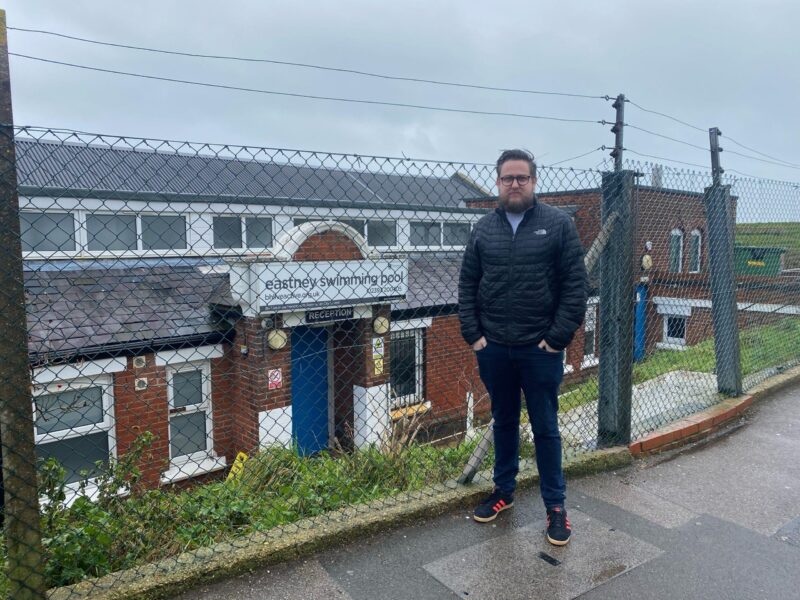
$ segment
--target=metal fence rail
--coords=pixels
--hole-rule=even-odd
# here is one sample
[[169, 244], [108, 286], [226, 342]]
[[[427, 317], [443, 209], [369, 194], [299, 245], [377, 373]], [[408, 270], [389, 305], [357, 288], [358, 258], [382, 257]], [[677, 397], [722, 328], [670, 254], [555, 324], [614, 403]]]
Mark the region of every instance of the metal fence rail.
[[[461, 259], [474, 224], [495, 206], [495, 166], [131, 138], [24, 127], [6, 128], [2, 155], [4, 247], [21, 260], [3, 262], [2, 424], [9, 590], [35, 590], [38, 584], [20, 571], [20, 544], [35, 558], [27, 567], [50, 587], [66, 586], [228, 539], [244, 545], [253, 534], [291, 528], [300, 520], [346, 506], [363, 507], [407, 490], [433, 490], [459, 475], [490, 417], [488, 397], [477, 373], [474, 355], [459, 335], [457, 288]], [[630, 442], [653, 429], [718, 402], [727, 389], [718, 377], [718, 357], [739, 355], [739, 386], [747, 388], [800, 360], [800, 223], [796, 187], [780, 182], [725, 178], [624, 162], [618, 171], [540, 168], [537, 200], [563, 208], [574, 220], [587, 250], [605, 223], [613, 232], [591, 276], [587, 314], [565, 354], [560, 416], [565, 453]], [[533, 452], [528, 425], [523, 426], [523, 454]], [[727, 301], [732, 313], [715, 314]], [[42, 551], [34, 533], [41, 524]], [[478, 476], [486, 477], [490, 455]]]

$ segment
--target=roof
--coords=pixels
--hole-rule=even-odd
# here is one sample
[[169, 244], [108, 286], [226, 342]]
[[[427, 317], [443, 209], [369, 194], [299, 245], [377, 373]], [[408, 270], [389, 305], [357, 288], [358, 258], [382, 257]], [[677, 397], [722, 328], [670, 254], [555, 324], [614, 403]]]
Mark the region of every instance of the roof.
[[218, 328], [212, 321], [209, 304], [212, 298], [217, 298], [228, 286], [226, 275], [210, 274], [205, 276], [193, 266], [150, 266], [152, 267], [25, 271], [25, 288], [30, 355], [67, 355], [115, 346], [124, 348], [155, 342], [218, 332]]
[[[463, 198], [482, 196], [484, 191], [461, 176], [445, 176], [443, 167], [441, 176], [373, 173], [365, 170], [304, 166], [253, 159], [260, 151], [246, 151], [247, 159], [197, 153], [192, 155], [141, 148], [134, 149], [103, 145], [81, 144], [16, 138], [18, 183], [23, 194], [71, 196], [103, 195], [113, 197], [154, 194], [176, 196], [184, 200], [279, 199], [283, 201], [318, 201], [334, 204], [404, 205], [418, 207], [463, 207]], [[379, 167], [392, 167], [378, 162]]]

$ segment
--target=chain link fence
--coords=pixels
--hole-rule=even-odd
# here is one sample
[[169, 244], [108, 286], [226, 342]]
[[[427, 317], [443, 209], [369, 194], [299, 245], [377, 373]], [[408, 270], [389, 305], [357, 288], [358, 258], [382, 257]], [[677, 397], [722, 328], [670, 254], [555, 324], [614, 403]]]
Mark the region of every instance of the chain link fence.
[[[442, 490], [462, 472], [491, 416], [472, 350], [460, 338], [456, 293], [462, 256], [474, 224], [496, 205], [494, 166], [118, 137], [33, 128], [8, 129], [2, 166], [3, 184], [19, 197], [14, 244], [22, 248], [22, 269], [4, 261], [4, 306], [24, 287], [26, 324], [8, 321], [4, 327], [27, 340], [29, 387], [6, 368], [3, 372], [3, 394], [23, 402], [6, 401], [2, 412], [7, 514], [5, 557], [10, 562], [5, 590], [24, 590], [37, 572], [65, 598], [79, 594], [73, 584], [225, 541], [245, 546], [258, 534], [295, 530], [307, 517], [325, 518], [341, 509], [376, 510], [401, 492]], [[629, 442], [656, 428], [714, 404], [722, 398], [717, 368], [719, 356], [740, 356], [739, 386], [747, 389], [800, 360], [800, 220], [797, 185], [740, 178], [715, 184], [710, 174], [676, 171], [657, 165], [628, 164], [622, 172], [539, 168], [538, 198], [571, 214], [587, 251], [607, 224], [612, 235], [593, 249], [586, 317], [565, 353], [560, 415], [565, 454]], [[729, 277], [711, 282], [717, 231], [732, 248], [719, 250]], [[22, 513], [41, 526], [44, 561], [26, 530]], [[711, 296], [732, 301], [732, 320], [714, 313]], [[30, 452], [5, 438], [17, 430], [32, 434]], [[524, 457], [533, 453], [529, 426], [522, 425]], [[492, 457], [486, 455], [477, 476], [488, 481]]]

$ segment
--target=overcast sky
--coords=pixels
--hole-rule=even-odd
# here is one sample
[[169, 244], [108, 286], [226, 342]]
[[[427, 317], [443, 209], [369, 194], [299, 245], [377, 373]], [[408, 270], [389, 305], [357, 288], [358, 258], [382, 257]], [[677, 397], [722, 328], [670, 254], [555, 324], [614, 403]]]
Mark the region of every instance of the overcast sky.
[[[540, 2], [414, 1], [335, 0], [326, 2], [113, 0], [6, 0], [7, 22], [12, 27], [43, 29], [92, 39], [164, 49], [299, 62], [393, 75], [491, 86], [612, 96], [621, 93], [644, 107], [669, 114], [701, 128], [721, 127], [723, 148], [765, 158], [725, 140], [727, 135], [758, 151], [800, 166], [799, 64], [800, 3], [795, 0], [646, 1], [636, 0]], [[13, 105], [16, 123], [146, 137], [474, 162], [493, 162], [501, 148], [529, 147], [545, 166], [614, 142], [608, 125], [436, 112], [285, 97], [204, 88], [86, 71], [11, 57]], [[98, 46], [37, 34], [9, 31], [9, 51], [109, 69], [293, 93], [613, 122], [611, 101], [477, 90], [386, 80], [286, 66], [170, 56]], [[707, 166], [710, 153], [628, 128], [625, 133], [626, 158], [639, 159], [632, 151]], [[707, 148], [708, 134], [627, 105], [625, 122]], [[800, 182], [800, 171], [723, 153], [723, 167], [762, 177]], [[567, 165], [593, 168], [608, 154], [598, 151]]]

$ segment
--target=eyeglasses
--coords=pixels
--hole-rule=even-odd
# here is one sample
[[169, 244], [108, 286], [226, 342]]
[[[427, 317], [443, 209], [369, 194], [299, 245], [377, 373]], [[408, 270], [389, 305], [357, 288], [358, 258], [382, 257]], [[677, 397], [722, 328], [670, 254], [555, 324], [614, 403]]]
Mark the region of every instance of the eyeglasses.
[[508, 187], [512, 185], [515, 180], [519, 186], [523, 186], [528, 184], [533, 177], [529, 175], [520, 175], [514, 176], [508, 175], [510, 176], [503, 176], [499, 178], [500, 182], [505, 186]]

